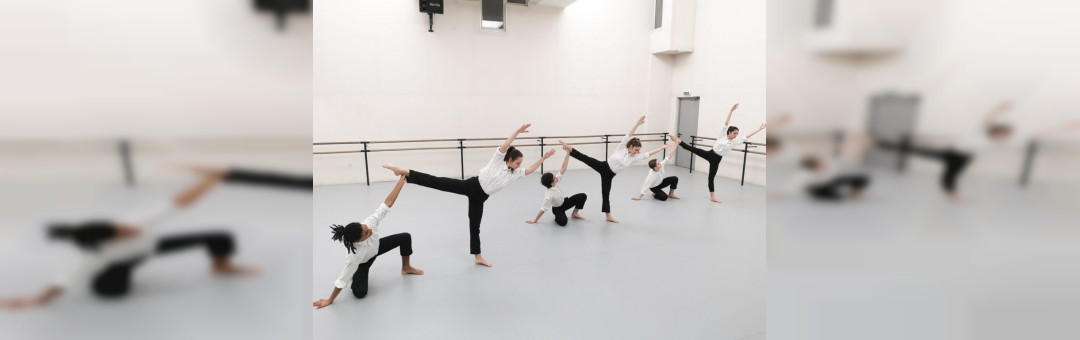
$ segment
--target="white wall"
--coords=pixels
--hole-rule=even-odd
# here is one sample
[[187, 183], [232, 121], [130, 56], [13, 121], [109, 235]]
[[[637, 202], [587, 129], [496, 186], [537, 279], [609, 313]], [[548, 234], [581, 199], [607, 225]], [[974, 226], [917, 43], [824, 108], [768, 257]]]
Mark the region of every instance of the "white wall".
[[[651, 29], [651, 1], [578, 1], [564, 9], [537, 6], [531, 7], [507, 6], [507, 32], [480, 31], [478, 1], [446, 1], [445, 14], [435, 16], [435, 33], [427, 32], [427, 16], [419, 13], [416, 3], [406, 1], [322, 1], [315, 3], [315, 75], [314, 136], [316, 141], [499, 137], [507, 136], [525, 121], [535, 124], [531, 136], [624, 133], [645, 110], [651, 56], [648, 52], [648, 34]], [[393, 162], [445, 176], [460, 174], [457, 150], [372, 154], [372, 165]], [[348, 170], [364, 166], [361, 154], [338, 156], [315, 156], [316, 184], [363, 182], [363, 170]], [[466, 175], [474, 174], [491, 153], [488, 149], [466, 151]], [[663, 131], [668, 118], [658, 111], [639, 132]], [[535, 160], [539, 149], [525, 149], [527, 163]], [[602, 158], [602, 147], [583, 147], [586, 152]], [[373, 180], [389, 180], [389, 172], [374, 172]], [[555, 159], [547, 166], [559, 166]], [[491, 146], [498, 142], [477, 143]]]
[[0, 14], [1, 53], [6, 61], [0, 67], [0, 114], [4, 118], [0, 128], [0, 139], [81, 139], [127, 137], [168, 138], [212, 137], [219, 138], [284, 136], [302, 138], [310, 136], [312, 15], [290, 15], [287, 32], [277, 33], [272, 14], [256, 13], [250, 1], [188, 0], [145, 1], [137, 0], [69, 1], [45, 1], [24, 2]]
[[[699, 112], [698, 135], [714, 138], [720, 137], [726, 116], [732, 105], [739, 102], [740, 106], [732, 118], [731, 124], [740, 128], [740, 133], [744, 136], [757, 129], [766, 119], [765, 80], [766, 51], [765, 46], [765, 3], [761, 1], [708, 1], [702, 0], [697, 2], [694, 52], [675, 56], [671, 93], [669, 101], [672, 112], [676, 109], [676, 97], [685, 92], [701, 97]], [[746, 182], [765, 185], [765, 155], [750, 154], [747, 158]], [[720, 165], [718, 176], [740, 179], [742, 169], [742, 153], [731, 152]], [[767, 130], [759, 133], [749, 140], [764, 143]], [[708, 171], [708, 162], [695, 162], [695, 170]], [[676, 129], [673, 121], [670, 130]]]
[[[315, 3], [314, 110], [313, 130], [315, 142], [449, 138], [505, 137], [524, 122], [534, 123], [533, 135], [585, 135], [626, 132], [640, 114], [650, 117], [639, 132], [674, 131], [675, 92], [683, 90], [672, 87], [678, 67], [676, 57], [649, 54], [649, 38], [653, 22], [653, 1], [590, 0], [576, 2], [565, 8], [507, 6], [507, 32], [480, 31], [478, 1], [446, 1], [445, 14], [435, 16], [435, 33], [427, 32], [427, 16], [419, 13], [416, 3], [404, 1], [322, 1]], [[391, 180], [391, 174], [376, 167], [388, 161], [442, 176], [460, 176], [457, 150], [370, 153], [373, 181]], [[360, 183], [364, 182], [362, 154], [314, 155], [315, 184]], [[694, 43], [696, 49], [720, 42], [744, 29], [712, 35], [701, 32], [710, 18], [698, 14], [698, 35], [707, 37]], [[734, 89], [702, 80], [684, 80], [693, 91], [718, 96]], [[467, 150], [465, 176], [474, 175], [490, 154], [491, 150]], [[582, 146], [584, 152], [602, 159], [602, 146]], [[540, 155], [537, 148], [525, 148], [527, 164]], [[735, 58], [739, 62], [763, 56], [763, 51]], [[744, 73], [763, 72], [763, 59]], [[702, 67], [689, 60], [686, 75]], [[548, 170], [559, 165], [560, 157], [547, 161]], [[763, 80], [748, 80], [760, 87], [759, 102], [763, 92]], [[765, 19], [760, 15], [738, 19], [746, 22]], [[763, 23], [758, 23], [758, 39], [764, 41]], [[719, 130], [703, 122], [703, 133]], [[346, 146], [319, 150], [349, 150], [357, 147]], [[437, 146], [393, 144], [379, 147]], [[570, 168], [584, 168], [584, 164], [572, 160]], [[645, 149], [657, 148], [660, 143], [646, 143]], [[738, 94], [751, 91], [754, 87], [737, 89]], [[478, 142], [473, 145], [495, 145], [499, 142]], [[718, 11], [706, 5], [708, 16]], [[752, 121], [762, 122], [764, 114]], [[519, 143], [534, 143], [527, 138]], [[729, 50], [720, 53], [743, 53]]]
[[[801, 40], [811, 27], [813, 0], [785, 0], [769, 2], [769, 112], [791, 111], [794, 115], [792, 131], [822, 133], [845, 127], [864, 128], [868, 96], [885, 90], [919, 94], [923, 97], [916, 128], [920, 137], [932, 143], [947, 143], [957, 132], [977, 127], [979, 119], [998, 102], [1011, 100], [1015, 109], [1006, 117], [1022, 131], [1031, 131], [1079, 118], [1080, 104], [1073, 97], [1080, 78], [1080, 67], [1076, 66], [1080, 51], [1069, 43], [1080, 38], [1080, 23], [1064, 13], [1076, 13], [1079, 5], [1047, 0], [1028, 1], [1012, 0], [976, 1], [972, 0], [914, 1], [905, 3], [904, 13], [919, 12], [914, 21], [890, 20], [887, 25], [902, 26], [908, 31], [905, 45], [896, 53], [882, 56], [851, 58], [826, 57], [806, 50]], [[1019, 176], [1021, 144], [1018, 140], [1014, 145], [975, 163], [969, 171], [984, 176], [1014, 179]], [[1080, 135], [1075, 133], [1048, 140], [1059, 149], [1074, 149]], [[1078, 178], [1068, 172], [1036, 167], [1038, 179]], [[913, 168], [918, 171], [939, 171], [936, 164], [916, 162]], [[1052, 158], [1066, 155], [1051, 146], [1043, 156]]]

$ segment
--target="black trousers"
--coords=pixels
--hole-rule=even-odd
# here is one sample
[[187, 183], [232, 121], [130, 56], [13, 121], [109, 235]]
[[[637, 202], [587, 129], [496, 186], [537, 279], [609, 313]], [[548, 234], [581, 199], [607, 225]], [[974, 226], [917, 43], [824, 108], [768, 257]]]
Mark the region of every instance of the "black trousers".
[[580, 210], [584, 208], [584, 205], [587, 199], [587, 195], [583, 193], [579, 193], [565, 198], [563, 204], [557, 207], [552, 207], [552, 212], [555, 216], [555, 220], [558, 225], [563, 226], [567, 225], [568, 219], [566, 211], [572, 208]]
[[606, 213], [610, 213], [610, 199], [609, 199], [612, 181], [616, 174], [611, 169], [609, 165], [606, 161], [600, 161], [583, 154], [576, 149], [573, 149], [570, 156], [582, 162], [599, 173], [601, 177], [602, 203], [602, 212]]
[[670, 176], [663, 179], [659, 185], [650, 188], [650, 191], [654, 194], [654, 198], [662, 201], [666, 201], [670, 196], [662, 190], [670, 185], [671, 190], [677, 189], [678, 182], [678, 178], [675, 176]]
[[359, 265], [357, 270], [353, 275], [351, 287], [352, 293], [358, 298], [363, 298], [367, 295], [368, 289], [369, 269], [378, 256], [383, 254], [395, 248], [400, 248], [399, 252], [402, 257], [409, 256], [413, 253], [410, 233], [399, 233], [378, 239], [380, 243], [377, 255], [366, 262]]
[[[156, 254], [166, 254], [194, 247], [205, 246], [211, 257], [229, 256], [234, 252], [235, 248], [233, 237], [227, 232], [195, 232], [163, 237], [158, 241]], [[126, 295], [130, 291], [131, 283], [131, 277], [135, 268], [144, 261], [145, 257], [112, 263], [94, 277], [91, 284], [92, 291], [101, 297], [118, 297]]]
[[285, 188], [312, 191], [312, 177], [307, 177], [255, 171], [242, 169], [229, 169], [224, 179], [225, 181], [231, 182], [283, 187]]
[[943, 190], [949, 193], [954, 193], [957, 187], [957, 183], [960, 176], [970, 163], [973, 157], [971, 154], [950, 148], [942, 149], [935, 149], [919, 147], [910, 145], [906, 147], [898, 143], [894, 143], [885, 141], [877, 141], [879, 147], [900, 152], [906, 156], [907, 153], [913, 154], [941, 161], [944, 165], [944, 169], [940, 179], [940, 184]]
[[489, 196], [483, 190], [479, 182], [478, 177], [473, 177], [463, 180], [441, 177], [432, 176], [422, 172], [411, 170], [407, 178], [407, 182], [442, 191], [454, 193], [468, 197], [468, 213], [470, 232], [470, 254], [481, 254], [480, 227], [483, 215], [484, 204]]
[[709, 174], [707, 178], [708, 188], [710, 193], [715, 192], [714, 179], [718, 170], [718, 166], [723, 157], [710, 150], [706, 150], [692, 146], [684, 142], [680, 142], [681, 147], [704, 159], [709, 162]]
[[862, 190], [869, 185], [869, 177], [865, 175], [844, 175], [836, 178], [826, 183], [809, 187], [807, 189], [811, 197], [817, 199], [831, 201], [842, 200], [844, 197], [844, 188], [847, 187], [854, 191]]

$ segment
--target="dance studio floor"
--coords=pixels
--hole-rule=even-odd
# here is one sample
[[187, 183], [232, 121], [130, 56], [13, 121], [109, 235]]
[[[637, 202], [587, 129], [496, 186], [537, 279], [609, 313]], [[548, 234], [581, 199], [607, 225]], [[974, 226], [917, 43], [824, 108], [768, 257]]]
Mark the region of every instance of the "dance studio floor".
[[[599, 176], [591, 170], [570, 170], [560, 183], [565, 195], [586, 192], [585, 221], [572, 219], [566, 227], [558, 227], [549, 213], [534, 225], [523, 223], [538, 213], [544, 193], [537, 173], [512, 184], [487, 200], [481, 234], [484, 256], [495, 268], [475, 266], [469, 247], [465, 197], [407, 184], [393, 209], [379, 229], [383, 237], [397, 232], [411, 232], [414, 242], [413, 265], [427, 272], [422, 276], [402, 276], [396, 249], [378, 258], [371, 270], [368, 297], [356, 300], [347, 289], [329, 306], [313, 313], [314, 339], [366, 338], [371, 339], [765, 339], [765, 187], [739, 184], [736, 180], [717, 178], [717, 189], [723, 204], [708, 202], [705, 174], [672, 167], [668, 173], [680, 176], [679, 200], [657, 201], [650, 198], [632, 202], [648, 169], [634, 166], [615, 178], [611, 196], [614, 216], [623, 223], [606, 223], [600, 209]], [[391, 190], [393, 183], [381, 183], [316, 187], [314, 196], [312, 293], [310, 301], [329, 297], [345, 256], [345, 247], [331, 240], [328, 225], [359, 221], [373, 212]]]
[[[135, 271], [131, 295], [119, 300], [103, 300], [91, 295], [86, 289], [66, 292], [51, 304], [42, 308], [14, 311], [0, 308], [0, 338], [9, 339], [304, 339], [310, 337], [310, 313], [307, 295], [311, 262], [309, 224], [311, 194], [306, 191], [280, 190], [234, 185], [220, 185], [190, 209], [178, 214], [160, 226], [163, 231], [179, 231], [215, 228], [233, 230], [237, 243], [236, 263], [260, 268], [262, 274], [248, 278], [221, 278], [210, 275], [210, 261], [204, 250], [194, 250], [151, 259]], [[115, 185], [96, 185], [61, 184], [5, 186], [0, 199], [6, 208], [0, 229], [0, 299], [40, 293], [75, 251], [73, 245], [47, 242], [42, 221], [114, 216], [125, 207], [152, 198], [170, 197], [190, 182], [176, 185], [144, 185], [132, 190]]]
[[[1077, 286], [1080, 282], [1077, 244], [1080, 234], [1077, 224], [1080, 219], [1080, 188], [1075, 183], [1054, 183], [1035, 179], [1029, 187], [1020, 187], [1016, 181], [965, 176], [960, 183], [961, 192], [970, 200], [960, 206], [946, 201], [933, 174], [881, 171], [872, 173], [872, 186], [863, 200], [838, 203], [823, 203], [800, 199], [769, 203], [769, 298], [768, 315], [771, 324], [784, 325], [768, 331], [778, 338], [821, 339], [851, 338], [868, 339], [992, 339], [1054, 338], [1063, 328], [1075, 329]], [[769, 171], [770, 180], [780, 186], [784, 183], [775, 171]]]

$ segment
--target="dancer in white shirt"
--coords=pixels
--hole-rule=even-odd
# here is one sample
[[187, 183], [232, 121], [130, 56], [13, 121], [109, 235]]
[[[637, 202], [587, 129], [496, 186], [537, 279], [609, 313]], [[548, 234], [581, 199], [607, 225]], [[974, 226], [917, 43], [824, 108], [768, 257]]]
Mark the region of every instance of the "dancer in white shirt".
[[329, 299], [323, 299], [313, 302], [313, 306], [319, 309], [327, 306], [334, 301], [342, 289], [349, 287], [356, 298], [364, 298], [368, 292], [368, 280], [370, 267], [377, 257], [395, 248], [399, 248], [399, 253], [402, 258], [401, 274], [423, 275], [423, 271], [410, 265], [410, 257], [413, 253], [411, 235], [407, 233], [400, 233], [380, 238], [379, 231], [379, 226], [393, 206], [402, 188], [407, 181], [405, 176], [401, 176], [393, 190], [373, 214], [364, 219], [362, 223], [353, 222], [344, 226], [338, 225], [331, 226], [333, 235], [332, 240], [342, 242], [347, 250], [344, 268], [334, 283], [334, 288]]
[[629, 132], [623, 137], [615, 151], [606, 162], [597, 160], [586, 155], [573, 148], [563, 141], [559, 140], [563, 147], [571, 156], [587, 165], [599, 173], [601, 177], [602, 201], [602, 210], [606, 215], [606, 221], [618, 223], [611, 213], [609, 196], [613, 177], [624, 169], [632, 165], [643, 162], [653, 155], [673, 145], [665, 145], [646, 154], [641, 154], [641, 144], [639, 139], [632, 137], [637, 128], [645, 122], [645, 116], [641, 116]]
[[[650, 170], [642, 187], [639, 195], [631, 198], [633, 200], [639, 200], [647, 194], [651, 194], [656, 200], [665, 201], [669, 198], [676, 199], [680, 199], [674, 193], [678, 185], [678, 177], [674, 176], [664, 176], [665, 172], [665, 165], [670, 163], [672, 156], [674, 156], [674, 151], [662, 161], [652, 159], [648, 162]], [[668, 134], [674, 143], [673, 145], [678, 145], [681, 141], [674, 135]], [[663, 189], [670, 187], [669, 193], [664, 193]]]
[[575, 209], [570, 217], [585, 220], [578, 212], [583, 208], [587, 198], [587, 194], [581, 193], [575, 194], [569, 197], [564, 197], [558, 184], [566, 171], [570, 156], [569, 151], [565, 157], [560, 170], [558, 174], [548, 173], [543, 174], [541, 178], [541, 184], [547, 188], [541, 209], [535, 218], [531, 220], [526, 220], [526, 223], [535, 224], [544, 213], [550, 210], [555, 216], [556, 223], [560, 226], [564, 226], [568, 223], [568, 219], [566, 215], [566, 210], [573, 208]]
[[[904, 156], [912, 154], [941, 161], [945, 165], [940, 179], [940, 183], [948, 199], [956, 204], [964, 201], [958, 193], [957, 185], [960, 177], [964, 171], [977, 155], [982, 154], [989, 150], [1003, 145], [1014, 136], [1013, 126], [999, 121], [999, 117], [1005, 114], [1011, 107], [1011, 103], [1003, 102], [990, 111], [983, 119], [980, 128], [969, 132], [959, 137], [949, 146], [942, 148], [930, 148], [921, 146], [905, 145], [897, 141], [888, 141], [880, 140], [876, 143], [881, 148], [898, 151]], [[1047, 129], [1036, 133], [1032, 136], [1025, 136], [1020, 139], [1044, 137], [1051, 134], [1080, 129], [1080, 122], [1073, 122], [1066, 125]]]
[[554, 154], [556, 150], [551, 150], [527, 169], [522, 169], [523, 155], [520, 151], [510, 145], [519, 134], [527, 132], [531, 124], [525, 124], [516, 131], [497, 149], [488, 163], [480, 170], [479, 175], [464, 180], [434, 176], [418, 171], [387, 164], [382, 167], [389, 169], [399, 176], [405, 175], [409, 183], [415, 184], [468, 197], [469, 202], [468, 213], [470, 228], [470, 253], [474, 255], [476, 265], [493, 266], [482, 257], [479, 236], [484, 204], [487, 199], [510, 183], [535, 171], [543, 162]]
[[744, 137], [738, 137], [740, 131], [737, 127], [729, 125], [733, 112], [740, 106], [736, 103], [729, 112], [724, 124], [725, 135], [719, 136], [711, 150], [705, 150], [691, 145], [684, 142], [679, 144], [683, 148], [703, 158], [710, 163], [709, 172], [707, 179], [708, 187], [712, 202], [721, 203], [716, 197], [715, 192], [714, 179], [718, 170], [718, 166], [723, 156], [737, 146], [742, 145], [752, 136], [766, 128], [764, 123], [756, 130]]

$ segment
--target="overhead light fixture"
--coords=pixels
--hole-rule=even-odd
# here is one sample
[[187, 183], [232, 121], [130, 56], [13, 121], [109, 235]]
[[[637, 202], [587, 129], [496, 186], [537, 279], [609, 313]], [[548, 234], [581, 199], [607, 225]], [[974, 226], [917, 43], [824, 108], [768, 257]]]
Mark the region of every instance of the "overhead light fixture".
[[499, 30], [503, 29], [504, 25], [504, 22], [498, 21], [489, 21], [485, 20], [483, 21], [482, 22], [482, 28], [487, 29], [494, 29]]
[[481, 0], [481, 28], [487, 30], [505, 30], [505, 10], [506, 0]]
[[286, 15], [293, 13], [306, 13], [310, 11], [311, 5], [311, 0], [254, 0], [254, 4], [256, 11], [263, 12], [273, 12], [276, 17], [277, 26], [280, 32], [284, 30], [286, 23]]
[[419, 3], [420, 13], [427, 13], [429, 17], [429, 32], [433, 32], [433, 14], [443, 14], [443, 0], [420, 0]]

